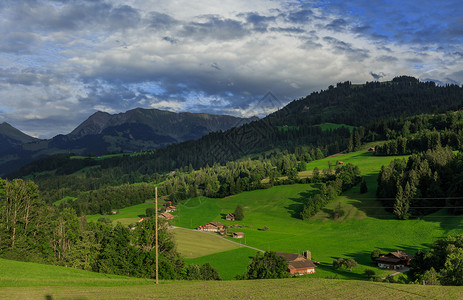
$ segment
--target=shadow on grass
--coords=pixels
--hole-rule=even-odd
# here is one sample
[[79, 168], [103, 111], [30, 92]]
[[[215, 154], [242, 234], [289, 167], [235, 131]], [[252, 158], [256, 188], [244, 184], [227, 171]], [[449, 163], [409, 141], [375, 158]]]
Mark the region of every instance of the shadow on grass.
[[344, 268], [336, 269], [331, 265], [327, 263], [320, 263], [318, 266], [319, 268], [329, 272], [333, 273], [335, 277], [345, 278], [355, 280], [366, 280], [366, 276], [365, 275], [352, 272], [347, 269]]
[[308, 191], [300, 193], [298, 198], [288, 198], [294, 202], [294, 203], [289, 205], [285, 207], [292, 218], [295, 218], [300, 219], [301, 212], [303, 211], [304, 205], [306, 202], [308, 198], [312, 197], [319, 192], [317, 191], [319, 190], [310, 190], [312, 191]]
[[[420, 250], [426, 252], [430, 249], [431, 245], [430, 243], [421, 243], [420, 245], [398, 244], [391, 247], [393, 248], [387, 247], [389, 248], [374, 247], [370, 249], [358, 252], [349, 253], [345, 253], [342, 258], [352, 258], [360, 264], [367, 266], [373, 267], [377, 267], [376, 262], [372, 261], [370, 255], [373, 250], [377, 249], [381, 250], [382, 254], [386, 254], [390, 252], [401, 251], [405, 251], [413, 256]], [[340, 257], [330, 257], [334, 260]]]
[[377, 181], [378, 173], [371, 173], [363, 176], [367, 184], [368, 191], [364, 194], [360, 193], [360, 184], [359, 184], [348, 191], [341, 194], [348, 199], [348, 203], [364, 213], [368, 217], [385, 220], [394, 218], [393, 214], [387, 211], [384, 207], [381, 201], [379, 201], [376, 197]]

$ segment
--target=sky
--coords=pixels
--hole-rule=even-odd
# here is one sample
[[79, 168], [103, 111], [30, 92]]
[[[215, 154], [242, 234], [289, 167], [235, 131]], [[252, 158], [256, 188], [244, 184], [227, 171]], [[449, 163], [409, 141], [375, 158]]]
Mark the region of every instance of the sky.
[[423, 81], [433, 80], [440, 84], [463, 84], [463, 6], [460, 1], [352, 0], [348, 1], [200, 0], [1, 0], [0, 5], [0, 123], [6, 122], [26, 133], [39, 138], [50, 138], [58, 134], [67, 134], [96, 111], [118, 113], [139, 107], [163, 109], [178, 112], [200, 112], [247, 117], [266, 113], [278, 107], [262, 107], [262, 98], [270, 92], [282, 105], [343, 81], [358, 83], [377, 80], [386, 81], [400, 75], [414, 76]]

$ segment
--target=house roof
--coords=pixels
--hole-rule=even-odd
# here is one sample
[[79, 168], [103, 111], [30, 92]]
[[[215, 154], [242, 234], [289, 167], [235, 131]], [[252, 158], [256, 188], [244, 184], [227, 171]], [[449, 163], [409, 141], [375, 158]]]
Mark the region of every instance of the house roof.
[[411, 255], [404, 251], [395, 251], [397, 252], [392, 252], [388, 253], [388, 256], [393, 256], [400, 259], [407, 259], [411, 257]]
[[276, 253], [277, 255], [286, 259], [288, 263], [288, 268], [291, 269], [315, 268], [316, 267], [314, 263], [313, 262], [298, 254], [289, 253], [277, 252]]
[[296, 260], [297, 258], [302, 257], [301, 255], [297, 254], [290, 253], [276, 252], [277, 255], [284, 258], [289, 262], [290, 261]]
[[392, 264], [399, 264], [412, 258], [412, 256], [406, 252], [404, 251], [398, 251], [394, 252], [389, 253], [376, 258], [376, 261], [381, 262]]
[[211, 222], [207, 224], [210, 224], [217, 227], [223, 227], [224, 225], [219, 222]]
[[294, 261], [288, 262], [288, 267], [291, 269], [299, 269], [314, 268], [316, 267], [314, 263], [310, 260], [304, 259], [305, 260]]
[[159, 214], [159, 216], [164, 218], [167, 219], [171, 219], [175, 217], [171, 214], [167, 212], [166, 212], [164, 213]]
[[234, 232], [231, 234], [236, 235], [244, 235], [244, 232]]

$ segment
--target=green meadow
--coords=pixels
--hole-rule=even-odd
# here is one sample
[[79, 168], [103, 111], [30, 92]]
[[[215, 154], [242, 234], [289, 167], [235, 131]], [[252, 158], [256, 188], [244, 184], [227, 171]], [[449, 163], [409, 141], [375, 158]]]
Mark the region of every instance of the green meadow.
[[11, 261], [0, 259], [0, 299], [7, 299], [305, 299], [309, 298], [334, 299], [416, 299], [424, 298], [441, 299], [463, 299], [463, 287], [451, 287], [393, 284], [351, 280], [335, 280], [315, 278], [307, 278], [268, 280], [200, 282], [188, 281], [161, 281], [156, 286], [154, 280], [132, 278], [105, 274], [101, 274], [68, 268], [31, 263]]
[[[379, 269], [371, 262], [369, 255], [372, 250], [379, 248], [386, 252], [398, 250], [404, 250], [413, 254], [420, 249], [426, 249], [437, 239], [448, 235], [462, 232], [463, 222], [461, 218], [450, 218], [443, 210], [423, 218], [403, 221], [397, 220], [389, 213], [385, 211], [375, 197], [377, 176], [382, 165], [387, 165], [391, 160], [404, 157], [382, 157], [366, 151], [360, 151], [334, 157], [330, 157], [309, 163], [306, 172], [311, 172], [313, 168], [328, 169], [328, 161], [332, 162], [333, 168], [337, 160], [358, 165], [367, 182], [368, 192], [362, 195], [357, 186], [346, 192], [330, 203], [320, 212], [309, 220], [304, 221], [299, 218], [305, 200], [318, 191], [319, 184], [298, 184], [277, 186], [264, 190], [250, 191], [220, 199], [201, 197], [193, 198], [179, 203], [171, 223], [175, 226], [192, 229], [212, 221], [217, 221], [229, 226], [237, 223], [241, 228], [231, 228], [230, 231], [241, 231], [245, 233], [245, 238], [236, 241], [263, 250], [297, 253], [307, 250], [311, 251], [313, 260], [320, 262], [316, 273], [305, 277], [352, 279], [365, 279], [364, 269], [374, 269], [379, 276], [386, 276], [393, 272]], [[231, 279], [245, 271], [251, 256], [255, 255], [256, 251], [227, 242], [220, 238], [199, 232], [174, 230], [178, 249], [188, 262], [201, 264], [208, 262], [216, 268], [224, 279]], [[152, 203], [146, 203], [124, 209], [117, 215], [108, 216], [113, 220], [128, 224], [137, 220]], [[345, 269], [336, 270], [332, 268], [332, 261], [340, 257], [355, 259], [360, 265], [351, 272]], [[243, 205], [245, 218], [241, 221], [225, 221], [226, 214], [233, 212], [238, 204]], [[346, 213], [340, 218], [334, 221], [331, 216], [332, 210], [339, 204]], [[100, 215], [88, 216], [88, 221], [99, 219]]]
[[240, 248], [240, 246], [236, 244], [229, 241], [223, 239], [217, 235], [205, 232], [193, 231], [189, 229], [181, 228], [175, 228], [171, 230], [174, 234], [175, 241], [179, 251], [182, 256], [186, 258], [195, 258], [208, 255], [219, 252]]
[[119, 214], [109, 215], [103, 215], [99, 214], [91, 215], [87, 216], [87, 221], [97, 221], [100, 217], [105, 217], [109, 218], [112, 222], [119, 222], [124, 225], [127, 225], [135, 223], [142, 217], [144, 216], [148, 207], [154, 207], [153, 201], [144, 203], [128, 207], [118, 210]]
[[343, 124], [325, 123], [324, 124], [320, 124], [320, 126], [323, 131], [333, 129], [337, 129], [343, 127], [347, 128], [352, 132], [354, 128], [357, 128], [354, 126]]

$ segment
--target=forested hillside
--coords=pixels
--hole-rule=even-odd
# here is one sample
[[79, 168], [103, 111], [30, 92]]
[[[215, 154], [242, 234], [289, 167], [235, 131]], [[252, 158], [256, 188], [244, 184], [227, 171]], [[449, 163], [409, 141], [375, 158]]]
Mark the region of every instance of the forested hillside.
[[[377, 195], [390, 217], [402, 220], [424, 216], [447, 207], [453, 215], [462, 213], [460, 194], [462, 189], [461, 174], [462, 154], [455, 154], [463, 146], [463, 112], [457, 111], [463, 104], [463, 88], [456, 86], [439, 87], [432, 83], [422, 83], [411, 77], [398, 77], [391, 82], [354, 85], [347, 82], [291, 103], [281, 110], [263, 119], [221, 132], [213, 132], [195, 141], [188, 141], [152, 151], [103, 157], [60, 154], [38, 160], [9, 175], [10, 180], [0, 182], [0, 206], [2, 222], [0, 226], [0, 256], [7, 258], [19, 259], [27, 254], [29, 260], [75, 267], [94, 271], [142, 277], [153, 277], [153, 221], [143, 223], [133, 230], [121, 225], [112, 226], [102, 222], [86, 222], [85, 215], [94, 214], [109, 215], [115, 210], [142, 203], [153, 197], [153, 187], [157, 186], [160, 196], [175, 203], [201, 196], [212, 198], [222, 198], [248, 191], [268, 188], [278, 185], [312, 183], [315, 191], [301, 196], [291, 217], [305, 222], [321, 212], [342, 193], [362, 182], [366, 190], [366, 183], [358, 167], [334, 158], [324, 170], [308, 169], [307, 164], [333, 154], [347, 153], [361, 149], [370, 157], [390, 155], [412, 155], [383, 167], [379, 173]], [[216, 271], [208, 265], [198, 266], [186, 265], [176, 251], [171, 237], [163, 227], [161, 247], [164, 254], [161, 261], [162, 278], [219, 279]], [[333, 209], [333, 220], [343, 211]], [[13, 180], [18, 177], [35, 181]]]

